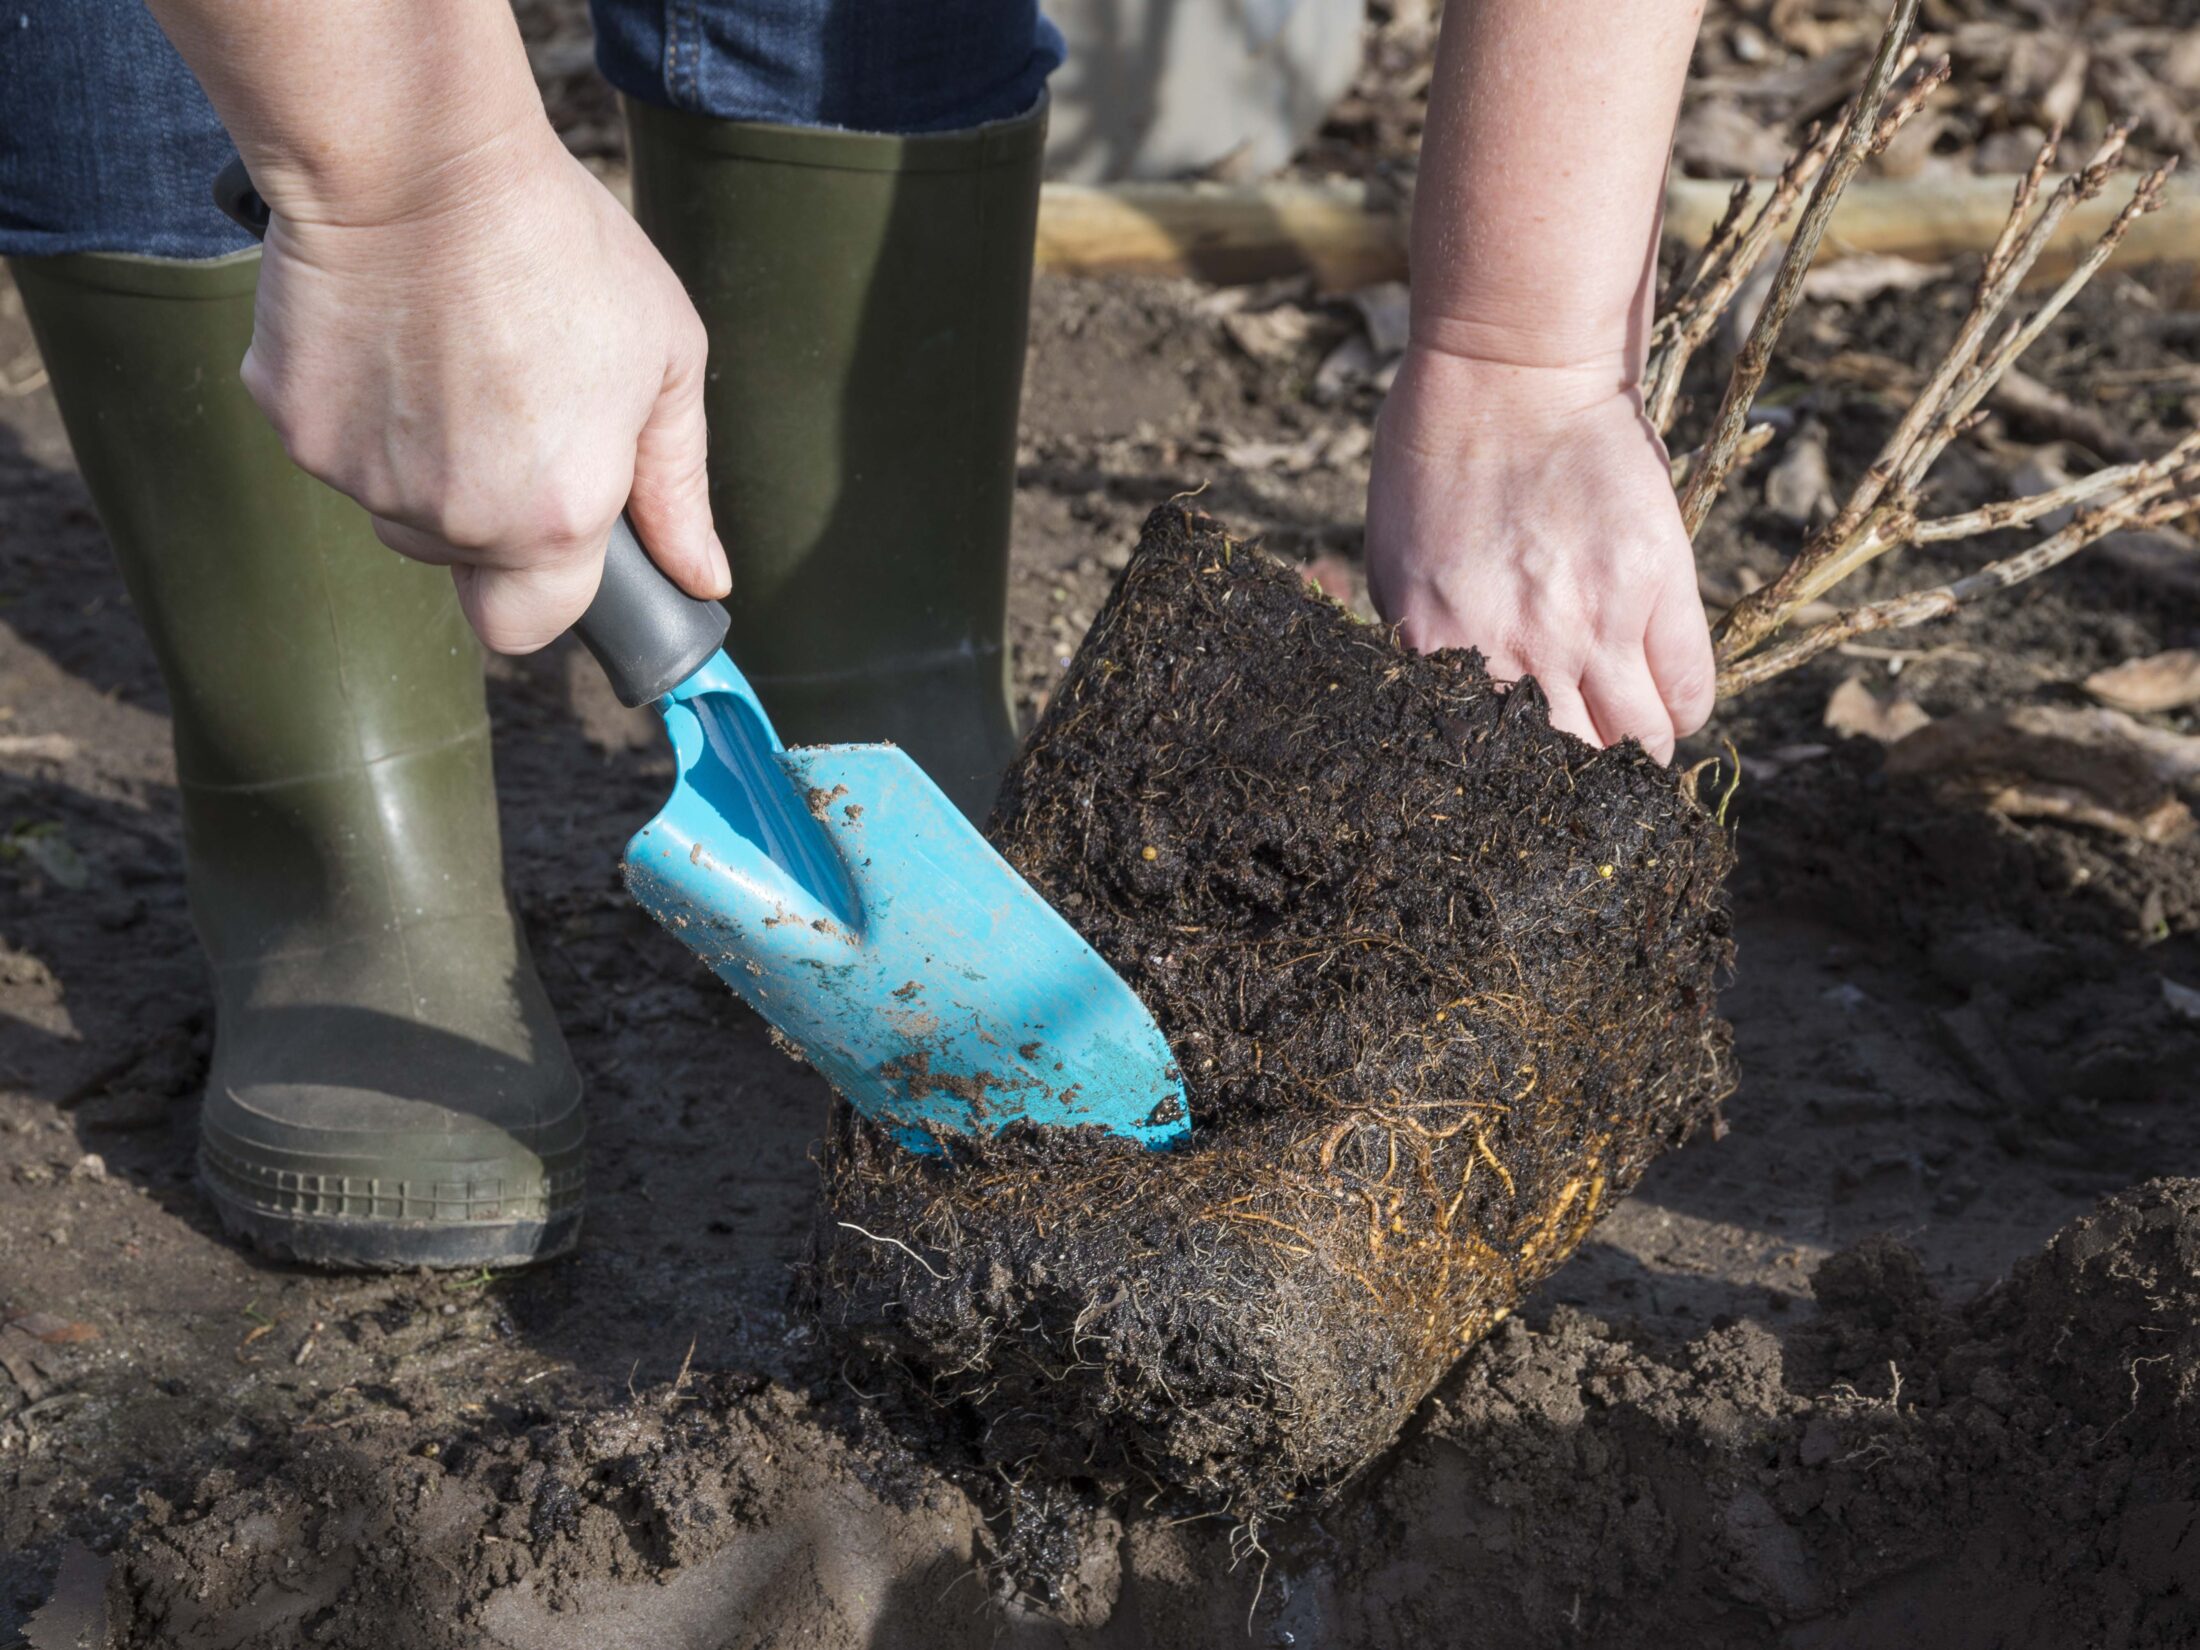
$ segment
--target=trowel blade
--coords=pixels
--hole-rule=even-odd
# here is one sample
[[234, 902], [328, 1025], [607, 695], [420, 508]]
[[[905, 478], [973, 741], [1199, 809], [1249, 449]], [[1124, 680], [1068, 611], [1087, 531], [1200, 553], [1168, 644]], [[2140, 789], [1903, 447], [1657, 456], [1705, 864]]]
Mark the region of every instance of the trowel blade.
[[[985, 840], [907, 755], [890, 746], [820, 746], [756, 754], [751, 699], [705, 691], [661, 700], [681, 771], [671, 802], [627, 847], [628, 884], [638, 900], [825, 1074], [854, 1106], [918, 1150], [944, 1135], [991, 1134], [1011, 1124], [1093, 1125], [1155, 1147], [1179, 1140], [1190, 1127], [1181, 1078], [1161, 1030], [1128, 985]], [[750, 802], [755, 786], [728, 783], [723, 752], [773, 762], [808, 805], [803, 832], [784, 819], [762, 830]], [[837, 875], [819, 875], [819, 857], [830, 857]]]

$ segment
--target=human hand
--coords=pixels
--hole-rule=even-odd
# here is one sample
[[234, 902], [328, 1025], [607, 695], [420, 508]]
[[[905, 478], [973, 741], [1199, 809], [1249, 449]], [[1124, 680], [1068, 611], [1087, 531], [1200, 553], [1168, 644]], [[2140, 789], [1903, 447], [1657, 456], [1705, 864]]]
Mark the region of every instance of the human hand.
[[731, 579], [709, 512], [703, 403], [706, 333], [676, 277], [618, 202], [535, 121], [442, 167], [419, 188], [360, 202], [279, 199], [265, 245], [253, 341], [242, 377], [298, 466], [361, 502], [385, 545], [421, 561], [450, 566], [465, 615], [488, 647], [513, 654], [538, 648], [574, 624], [595, 594], [610, 525], [623, 507], [659, 566], [692, 596], [723, 597]]
[[1714, 703], [1715, 667], [1688, 537], [1681, 523], [1665, 453], [1618, 368], [1519, 367], [1487, 363], [1417, 347], [1409, 352], [1381, 416], [1368, 500], [1366, 553], [1370, 592], [1378, 610], [1417, 651], [1470, 645], [1480, 649], [1497, 679], [1534, 676], [1550, 705], [1552, 724], [1599, 745], [1634, 736], [1659, 762], [1670, 760], [1676, 738], [1700, 728]]

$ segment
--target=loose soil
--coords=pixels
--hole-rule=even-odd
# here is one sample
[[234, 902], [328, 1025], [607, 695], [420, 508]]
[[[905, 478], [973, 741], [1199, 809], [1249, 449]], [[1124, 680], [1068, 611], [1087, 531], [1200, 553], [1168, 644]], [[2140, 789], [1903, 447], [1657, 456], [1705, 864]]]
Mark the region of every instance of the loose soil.
[[[0, 1644], [68, 1573], [110, 1604], [120, 1643], [243, 1645], [1385, 1646], [1586, 1644], [1834, 1647], [2184, 1644], [2200, 1635], [2200, 1540], [2192, 1481], [2200, 1021], [2195, 852], [1981, 813], [1886, 772], [1879, 748], [1821, 725], [1845, 675], [1943, 716], [1986, 705], [2073, 703], [2089, 670], [2200, 639], [2190, 546], [2127, 539], [1964, 618], [1821, 662], [1724, 712], [1691, 754], [1741, 746], [1731, 1019], [1741, 1077], [1725, 1120], [1652, 1166], [1579, 1250], [1415, 1408], [1398, 1443], [1326, 1503], [1257, 1530], [1094, 1492], [1083, 1460], [1037, 1434], [1011, 1467], [953, 1410], [918, 1406], [800, 1310], [829, 1097], [619, 891], [614, 848], [661, 800], [670, 770], [647, 719], [621, 711], [573, 649], [493, 667], [499, 777], [515, 893], [592, 1095], [593, 1204], [578, 1256], [514, 1278], [327, 1278], [267, 1265], [222, 1244], [189, 1179], [208, 999], [185, 916], [165, 703], [74, 473], [11, 289], [0, 286], [0, 1123]], [[1040, 282], [1021, 465], [1014, 617], [1025, 708], [1044, 709], [1154, 505], [1182, 491], [1358, 604], [1359, 497], [1379, 374], [1321, 372], [1362, 327], [1357, 311], [1286, 289], [1224, 298], [1183, 284]], [[1768, 392], [1786, 427], [1714, 519], [1702, 560], [1713, 593], [1770, 570], [1796, 531], [1767, 501], [1766, 475], [1817, 426], [1836, 486], [1867, 460], [1900, 379], [1946, 336], [1960, 287], [1812, 310]], [[2171, 274], [2106, 278], [2027, 363], [2041, 381], [2152, 451], [2200, 413], [2200, 327]], [[1996, 413], [1943, 467], [1947, 508], [1999, 491], [2044, 453], [2087, 463], [2083, 424]], [[1951, 570], [1985, 551], [1956, 546], [1874, 571], [1874, 589]], [[1266, 354], [1239, 317], [1292, 312]]]

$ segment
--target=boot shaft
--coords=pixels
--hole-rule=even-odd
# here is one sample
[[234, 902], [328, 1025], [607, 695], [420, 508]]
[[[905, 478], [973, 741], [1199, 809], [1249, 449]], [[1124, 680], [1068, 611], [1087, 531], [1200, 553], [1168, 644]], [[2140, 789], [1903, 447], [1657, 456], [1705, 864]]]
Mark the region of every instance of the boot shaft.
[[238, 377], [250, 339], [258, 252], [198, 263], [91, 253], [12, 264], [81, 471], [159, 663], [171, 705], [196, 923], [220, 978], [268, 954], [316, 952], [407, 923], [457, 915], [505, 919], [480, 657], [445, 572], [406, 562], [379, 544], [360, 508], [295, 469]]
[[478, 651], [445, 573], [405, 562], [379, 544], [359, 507], [298, 471], [239, 380], [239, 367], [252, 339], [257, 250], [199, 263], [93, 253], [12, 263], [76, 456], [173, 700], [179, 772], [186, 786], [227, 787], [274, 783], [471, 737], [486, 725]]
[[1007, 688], [1006, 593], [1017, 434], [1045, 113], [964, 132], [905, 137], [717, 121], [629, 102], [636, 215], [684, 281], [710, 332], [709, 412], [714, 509], [735, 570], [730, 647], [791, 741], [891, 739], [907, 747], [964, 806], [980, 812], [1014, 743]]

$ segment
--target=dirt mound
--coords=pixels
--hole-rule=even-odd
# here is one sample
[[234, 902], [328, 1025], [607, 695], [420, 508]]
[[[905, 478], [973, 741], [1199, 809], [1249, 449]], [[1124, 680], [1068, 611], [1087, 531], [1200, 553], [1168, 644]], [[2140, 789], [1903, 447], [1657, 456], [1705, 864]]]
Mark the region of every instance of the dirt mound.
[[1161, 1650], [1226, 1642], [1254, 1623], [1261, 1642], [1357, 1646], [1452, 1643], [1465, 1615], [1491, 1650], [1560, 1644], [1816, 1650], [1933, 1643], [1941, 1650], [2186, 1646], [2200, 1631], [2200, 1508], [2191, 1471], [2200, 1350], [2200, 1180], [2163, 1180], [2118, 1193], [1969, 1305], [1942, 1302], [1909, 1249], [1881, 1238], [1831, 1257], [1813, 1278], [1822, 1309], [1783, 1341], [1752, 1320], [1719, 1325], [1680, 1348], [1659, 1348], [1572, 1308], [1499, 1327], [1425, 1408], [1398, 1452], [1321, 1516], [1273, 1527], [1259, 1567], [1219, 1524], [1116, 1516], [1056, 1489], [984, 1510], [931, 1463], [859, 1440], [850, 1409], [755, 1380], [683, 1380], [607, 1412], [485, 1421], [458, 1433], [349, 1425], [301, 1442], [257, 1472], [216, 1471], [175, 1506], [152, 1496], [107, 1585], [117, 1650], [514, 1646], [531, 1650], [674, 1643], [951, 1650], [997, 1644]]
[[995, 1460], [1039, 1460], [1113, 1484], [1149, 1484], [1258, 1516], [1344, 1477], [1381, 1450], [1446, 1369], [1555, 1267], [1657, 1154], [1706, 1118], [1733, 1081], [1713, 987], [1731, 955], [1721, 886], [1732, 857], [1722, 829], [1671, 774], [1630, 746], [1601, 752], [1553, 730], [1533, 687], [1500, 692], [1470, 653], [1415, 657], [1204, 516], [1161, 509], [1009, 779], [995, 824], [997, 842], [1150, 1004], [1183, 1066], [1196, 1126], [1192, 1145], [1167, 1156], [1056, 1134], [926, 1160], [898, 1151], [844, 1113], [832, 1139], [818, 1295], [831, 1325], [880, 1360], [923, 1372], [938, 1396], [969, 1406]]
[[[1819, 1647], [1937, 1644], [1942, 1650], [2189, 1645], [2200, 1632], [2200, 1505], [2190, 1467], [2200, 1333], [2200, 1181], [2152, 1181], [2111, 1198], [1976, 1302], [1955, 1308], [1937, 1299], [1914, 1255], [1885, 1238], [1832, 1257], [1813, 1278], [1822, 1310], [1787, 1346], [1748, 1320], [1714, 1330], [1672, 1354], [1635, 1344], [1598, 1320], [1561, 1308], [1542, 1329], [1507, 1323], [1445, 1391], [1375, 1494], [1328, 1523], [1347, 1564], [1324, 1590], [1322, 1615], [1336, 1643], [1435, 1642], [1471, 1598], [1482, 1643]], [[1382, 1626], [1402, 1621], [1430, 1636], [1387, 1640]]]
[[108, 1585], [115, 1643], [185, 1650], [289, 1650], [294, 1645], [444, 1647], [688, 1643], [767, 1644], [796, 1617], [833, 1644], [864, 1644], [906, 1581], [939, 1566], [967, 1574], [976, 1516], [960, 1493], [850, 1446], [820, 1425], [814, 1406], [783, 1388], [723, 1379], [685, 1384], [611, 1411], [426, 1437], [355, 1428], [307, 1442], [264, 1476], [217, 1471], [180, 1507], [147, 1495], [147, 1517]]
[[[2029, 1350], [2040, 1391], [2078, 1424], [2134, 1433], [2141, 1449], [2200, 1449], [2200, 1180], [2163, 1180], [2136, 1187], [2060, 1233], [2041, 1256], [2019, 1268], [2005, 1285], [1985, 1298], [1975, 1316], [1982, 1331]], [[2200, 1581], [2200, 1551], [2195, 1551], [2193, 1575]]]

